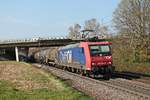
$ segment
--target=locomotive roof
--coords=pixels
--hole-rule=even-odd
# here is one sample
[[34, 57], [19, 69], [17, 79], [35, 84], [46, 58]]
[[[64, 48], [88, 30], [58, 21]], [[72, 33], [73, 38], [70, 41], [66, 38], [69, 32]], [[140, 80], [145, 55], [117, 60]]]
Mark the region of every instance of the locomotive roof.
[[67, 49], [77, 47], [79, 47], [80, 43], [75, 43], [77, 44], [71, 44], [60, 48], [59, 50], [63, 49]]
[[88, 43], [89, 45], [100, 44], [111, 44], [111, 42], [105, 41], [106, 42], [102, 41], [104, 42], [84, 42], [73, 44], [68, 45], [63, 47], [60, 47], [59, 50], [68, 49], [78, 47], [80, 47], [80, 44], [83, 43]]

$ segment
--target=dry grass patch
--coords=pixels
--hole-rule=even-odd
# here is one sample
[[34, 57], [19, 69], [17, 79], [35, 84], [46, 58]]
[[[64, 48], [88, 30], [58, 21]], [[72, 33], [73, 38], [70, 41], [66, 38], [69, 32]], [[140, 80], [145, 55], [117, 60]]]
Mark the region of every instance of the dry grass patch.
[[12, 62], [8, 63], [4, 62], [2, 63], [1, 61], [0, 66], [0, 80], [4, 80], [9, 81], [12, 83], [16, 84], [16, 88], [19, 89], [29, 89], [27, 90], [42, 88], [46, 88], [54, 90], [59, 89], [63, 89], [63, 86], [61, 86], [60, 82], [53, 77], [52, 77], [50, 73], [47, 73], [42, 70], [32, 67], [31, 66], [30, 64], [22, 63], [18, 63]]
[[91, 100], [92, 98], [83, 94], [83, 93], [77, 91], [70, 87], [65, 84], [64, 83], [63, 81], [59, 80], [55, 77], [49, 73], [44, 71], [45, 70], [38, 69], [29, 64], [25, 63], [10, 62], [6, 61], [7, 62], [0, 62], [0, 100], [80, 100]]

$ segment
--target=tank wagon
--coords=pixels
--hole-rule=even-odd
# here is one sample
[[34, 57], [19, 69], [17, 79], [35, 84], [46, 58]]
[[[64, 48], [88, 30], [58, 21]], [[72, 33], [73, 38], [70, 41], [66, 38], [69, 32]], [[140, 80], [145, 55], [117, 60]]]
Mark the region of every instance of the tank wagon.
[[65, 46], [63, 47], [50, 49], [45, 51], [44, 49], [39, 55], [40, 56], [40, 60], [42, 63], [46, 63], [52, 65], [56, 65], [61, 68], [66, 69], [70, 71], [82, 74], [89, 76], [93, 76], [102, 75], [105, 79], [109, 79], [114, 69], [112, 65], [112, 61], [111, 44], [113, 43], [109, 42], [105, 41], [106, 42], [82, 42]]
[[38, 62], [42, 64], [52, 64], [53, 62], [53, 64], [57, 61], [56, 57], [57, 58], [56, 56], [58, 49], [57, 47], [52, 47], [50, 48], [40, 48], [35, 52], [37, 53], [31, 54], [35, 57], [33, 57], [35, 62]]

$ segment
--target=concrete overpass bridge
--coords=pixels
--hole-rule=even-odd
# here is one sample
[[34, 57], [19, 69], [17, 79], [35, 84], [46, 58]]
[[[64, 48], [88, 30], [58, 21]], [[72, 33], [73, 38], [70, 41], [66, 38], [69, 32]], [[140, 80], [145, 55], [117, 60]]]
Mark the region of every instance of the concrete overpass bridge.
[[19, 63], [19, 54], [21, 53], [27, 56], [28, 54], [29, 48], [34, 47], [54, 47], [63, 46], [73, 43], [77, 43], [85, 40], [77, 40], [77, 39], [75, 40], [66, 38], [62, 38], [62, 37], [60, 38], [56, 38], [42, 39], [44, 38], [40, 39], [41, 38], [35, 39], [31, 39], [19, 40], [15, 40], [11, 41], [13, 40], [1, 41], [0, 44], [0, 56], [3, 55], [7, 54], [5, 53], [9, 51], [9, 54], [11, 57], [10, 53], [10, 49], [14, 54], [11, 55], [15, 55], [16, 62], [17, 60]]

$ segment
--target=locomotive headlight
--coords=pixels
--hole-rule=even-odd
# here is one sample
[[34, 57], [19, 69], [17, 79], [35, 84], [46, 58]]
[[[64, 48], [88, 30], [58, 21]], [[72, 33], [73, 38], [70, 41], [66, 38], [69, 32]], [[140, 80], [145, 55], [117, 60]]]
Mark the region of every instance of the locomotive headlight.
[[92, 62], [92, 65], [96, 65], [96, 63]]
[[111, 64], [111, 62], [108, 62], [108, 64]]

